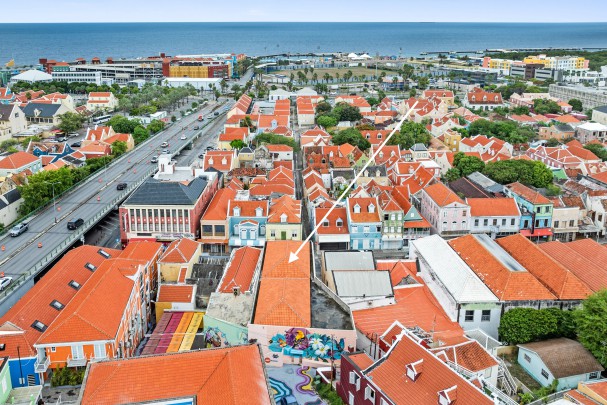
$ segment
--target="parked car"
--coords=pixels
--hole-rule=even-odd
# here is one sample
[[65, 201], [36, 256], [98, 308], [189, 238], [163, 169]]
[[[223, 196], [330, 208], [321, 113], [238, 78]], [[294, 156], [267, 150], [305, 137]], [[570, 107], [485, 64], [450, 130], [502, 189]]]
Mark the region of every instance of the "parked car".
[[199, 130], [200, 129], [199, 126], [194, 126], [193, 129], [195, 130]]
[[65, 142], [67, 141], [67, 137], [64, 136], [62, 137], [57, 138], [57, 141], [60, 142]]
[[70, 134], [69, 132], [68, 137], [72, 138], [70, 137], [74, 137], [79, 136], [79, 133], [75, 132], [71, 133]]
[[67, 229], [70, 230], [74, 230], [78, 228], [83, 225], [84, 222], [82, 218], [74, 218], [68, 222], [67, 225]]
[[214, 150], [214, 147], [212, 146], [207, 146], [206, 149], [208, 151]]
[[198, 158], [203, 159], [204, 159], [204, 154], [200, 154], [199, 153]]
[[158, 162], [158, 158], [157, 156], [153, 156], [151, 159], [150, 163], [156, 163]]
[[78, 141], [73, 143], [72, 142], [71, 147], [75, 148], [76, 147], [81, 147], [82, 144], [81, 141]]
[[116, 189], [119, 190], [123, 190], [127, 188], [127, 183], [123, 182], [116, 184]]
[[170, 150], [168, 149], [164, 149], [162, 152], [162, 154], [170, 154]]
[[180, 138], [180, 140], [185, 140], [188, 138], [184, 135], [183, 134]]
[[161, 145], [162, 148], [165, 148], [169, 146], [169, 143], [165, 141], [165, 143], [164, 141]]
[[15, 237], [16, 237], [20, 235], [28, 230], [28, 224], [23, 222], [21, 222], [13, 227], [10, 232], [10, 236]]
[[13, 278], [9, 276], [5, 276], [5, 277], [0, 278], [0, 291], [5, 289], [8, 285], [10, 285], [13, 279]]
[[220, 113], [217, 111], [215, 111], [214, 114], [214, 116], [218, 116]]

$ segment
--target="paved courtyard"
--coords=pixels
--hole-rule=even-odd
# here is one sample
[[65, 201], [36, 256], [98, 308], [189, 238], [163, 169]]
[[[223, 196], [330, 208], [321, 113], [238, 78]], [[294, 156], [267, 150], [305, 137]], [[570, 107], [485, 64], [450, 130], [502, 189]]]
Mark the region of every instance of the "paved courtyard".
[[267, 371], [269, 376], [271, 386], [277, 403], [284, 397], [291, 395], [295, 397], [299, 405], [318, 405], [325, 404], [313, 389], [313, 379], [316, 372], [308, 367], [303, 367], [296, 365], [285, 365], [281, 368], [275, 367], [268, 367]]

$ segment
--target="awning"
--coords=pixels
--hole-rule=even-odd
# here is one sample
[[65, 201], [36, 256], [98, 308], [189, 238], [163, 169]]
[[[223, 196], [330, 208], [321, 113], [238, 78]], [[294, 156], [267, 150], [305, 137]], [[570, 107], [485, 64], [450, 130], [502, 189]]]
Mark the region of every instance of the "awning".
[[200, 238], [202, 239], [198, 239], [198, 242], [209, 244], [227, 244], [229, 240], [227, 238], [225, 239], [220, 239], [204, 238]]
[[541, 237], [550, 236], [554, 233], [549, 229], [545, 228], [540, 228], [542, 229], [535, 229], [533, 233], [531, 233], [531, 230], [525, 229], [521, 230], [520, 232], [523, 236], [528, 237]]

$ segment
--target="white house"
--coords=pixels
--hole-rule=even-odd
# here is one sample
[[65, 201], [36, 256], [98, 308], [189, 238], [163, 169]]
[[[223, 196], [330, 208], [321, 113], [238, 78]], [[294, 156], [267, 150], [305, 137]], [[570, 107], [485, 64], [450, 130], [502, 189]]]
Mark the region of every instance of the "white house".
[[451, 320], [459, 323], [464, 330], [481, 329], [490, 336], [497, 339], [501, 313], [501, 305], [498, 299], [448, 244], [438, 234], [412, 241], [409, 253], [409, 257], [418, 263], [420, 274]]
[[494, 239], [499, 236], [505, 236], [511, 234], [518, 233], [520, 229], [519, 226], [521, 214], [520, 210], [514, 198], [467, 198], [466, 203], [470, 206], [471, 214], [470, 233], [484, 233], [489, 235]]
[[89, 93], [87, 102], [86, 106], [87, 110], [92, 112], [100, 110], [107, 111], [111, 111], [115, 110], [118, 106], [118, 100], [113, 93], [109, 92], [92, 92]]
[[27, 128], [27, 120], [24, 113], [20, 108], [20, 107], [14, 104], [0, 104], [0, 142], [9, 139], [16, 134], [26, 130]]
[[432, 231], [442, 236], [459, 236], [469, 233], [470, 225], [470, 207], [456, 194], [442, 183], [436, 183], [421, 190], [421, 215], [428, 220], [432, 226]]

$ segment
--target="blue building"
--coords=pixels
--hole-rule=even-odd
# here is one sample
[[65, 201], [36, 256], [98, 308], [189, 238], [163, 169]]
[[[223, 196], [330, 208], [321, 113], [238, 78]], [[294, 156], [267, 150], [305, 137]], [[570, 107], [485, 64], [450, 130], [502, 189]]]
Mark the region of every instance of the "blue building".
[[552, 235], [552, 226], [553, 204], [550, 200], [537, 191], [517, 182], [505, 186], [505, 191], [508, 196], [514, 198], [518, 206], [521, 213], [520, 228], [520, 233], [524, 236], [531, 238], [545, 238], [549, 239]]
[[381, 249], [382, 227], [382, 222], [379, 213], [379, 203], [375, 196], [370, 198], [348, 198], [346, 202], [350, 235], [350, 245], [351, 249]]
[[49, 158], [44, 164], [54, 163], [58, 160], [74, 152], [74, 150], [69, 144], [65, 142], [61, 143], [53, 142], [30, 142], [26, 151], [38, 157], [44, 156], [48, 156]]
[[268, 217], [269, 201], [252, 201], [230, 200], [228, 204], [227, 216], [229, 229], [229, 247], [252, 246], [264, 246], [266, 239], [266, 226]]
[[559, 338], [524, 344], [519, 344], [518, 362], [526, 372], [544, 387], [550, 386], [554, 381], [558, 379], [557, 392], [566, 389], [576, 388], [580, 382], [599, 379], [604, 369], [591, 353], [577, 341], [565, 338]]
[[25, 331], [10, 322], [5, 322], [0, 328], [0, 356], [8, 356], [8, 366], [11, 381], [13, 388], [40, 385], [41, 381], [40, 377], [35, 368], [36, 358], [36, 352], [31, 343], [28, 342]]

